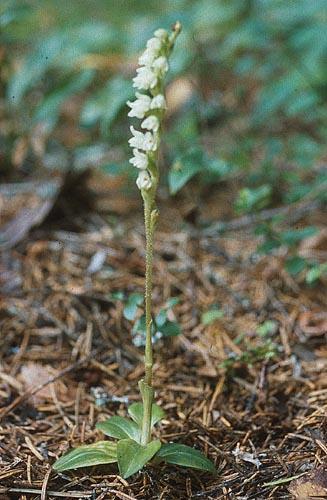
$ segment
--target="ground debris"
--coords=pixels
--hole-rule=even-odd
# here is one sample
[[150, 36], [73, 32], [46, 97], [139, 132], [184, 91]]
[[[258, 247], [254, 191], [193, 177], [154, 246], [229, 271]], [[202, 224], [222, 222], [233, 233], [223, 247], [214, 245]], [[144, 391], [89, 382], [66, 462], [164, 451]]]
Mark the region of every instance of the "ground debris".
[[[124, 317], [124, 300], [132, 293], [143, 291], [144, 237], [141, 211], [121, 217], [118, 225], [110, 224], [99, 213], [85, 212], [64, 225], [40, 226], [37, 231], [26, 236], [16, 249], [6, 249], [6, 262], [19, 262], [11, 271], [19, 274], [19, 281], [0, 298], [1, 341], [0, 348], [0, 498], [38, 498], [47, 493], [49, 498], [172, 499], [200, 498], [211, 499], [240, 499], [291, 498], [292, 488], [308, 477], [307, 472], [323, 463], [326, 456], [326, 435], [327, 387], [326, 383], [327, 353], [323, 325], [324, 296], [322, 290], [296, 286], [282, 273], [283, 259], [266, 257], [252, 260], [257, 245], [242, 229], [230, 236], [221, 236], [217, 244], [201, 235], [197, 238], [180, 229], [181, 215], [167, 203], [163, 208], [155, 243], [154, 306], [156, 315], [170, 298], [179, 297], [174, 313], [182, 331], [179, 336], [155, 344], [155, 386], [158, 402], [168, 414], [158, 431], [162, 440], [184, 443], [202, 450], [217, 465], [217, 477], [171, 466], [150, 466], [127, 482], [120, 478], [114, 465], [60, 474], [50, 471], [49, 466], [69, 448], [94, 442], [102, 437], [95, 427], [96, 422], [114, 414], [126, 415], [127, 405], [140, 399], [137, 384], [142, 372], [143, 351], [134, 346], [131, 339], [132, 323]], [[215, 321], [205, 324], [200, 321], [204, 312], [221, 310]], [[290, 485], [292, 477], [300, 478]]]
[[307, 500], [311, 498], [327, 498], [327, 466], [320, 466], [309, 473], [291, 482], [289, 489], [295, 500]]

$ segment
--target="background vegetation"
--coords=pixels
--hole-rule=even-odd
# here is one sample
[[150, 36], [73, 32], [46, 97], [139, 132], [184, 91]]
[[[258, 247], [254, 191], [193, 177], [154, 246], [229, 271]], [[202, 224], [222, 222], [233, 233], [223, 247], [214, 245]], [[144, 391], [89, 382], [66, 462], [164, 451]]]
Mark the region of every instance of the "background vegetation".
[[[1, 84], [1, 171], [14, 180], [43, 170], [99, 168], [112, 175], [127, 172], [129, 179], [126, 189], [133, 189], [134, 170], [128, 167], [126, 100], [133, 95], [131, 80], [137, 55], [155, 28], [169, 25], [178, 18], [183, 23], [183, 34], [178, 44], [171, 73], [170, 106], [162, 167], [165, 174], [163, 181], [171, 195], [175, 195], [194, 178], [205, 189], [223, 181], [238, 180], [237, 190], [230, 201], [237, 216], [275, 207], [311, 207], [324, 201], [327, 179], [323, 156], [326, 137], [326, 67], [324, 60], [327, 49], [325, 1], [299, 0], [216, 0], [132, 1], [76, 0], [72, 2], [4, 0], [0, 6]], [[297, 252], [299, 241], [318, 232], [315, 227], [288, 228], [288, 212], [278, 211], [264, 215], [256, 225], [256, 234], [260, 236], [259, 251], [267, 253], [283, 248], [288, 250], [286, 265], [289, 272], [313, 283], [326, 271], [326, 264], [301, 257]], [[224, 230], [221, 225], [211, 230]], [[209, 226], [213, 221], [201, 221]]]

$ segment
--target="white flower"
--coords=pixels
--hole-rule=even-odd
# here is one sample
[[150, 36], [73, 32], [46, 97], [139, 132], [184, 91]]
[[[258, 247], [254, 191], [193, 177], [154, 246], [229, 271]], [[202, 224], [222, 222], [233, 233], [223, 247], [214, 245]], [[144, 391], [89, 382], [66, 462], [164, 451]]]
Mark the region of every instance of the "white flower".
[[132, 165], [141, 170], [145, 170], [148, 166], [148, 159], [146, 154], [141, 152], [136, 149], [133, 149], [133, 154], [134, 156], [129, 161]]
[[146, 47], [153, 50], [158, 51], [161, 49], [161, 42], [159, 38], [153, 37], [147, 41]]
[[155, 136], [150, 132], [143, 133], [139, 131], [135, 130], [133, 126], [131, 126], [130, 129], [133, 135], [133, 137], [128, 141], [130, 146], [136, 149], [140, 149], [146, 151], [155, 151], [157, 148], [157, 137]]
[[158, 51], [151, 49], [146, 49], [139, 58], [138, 61], [139, 65], [149, 66], [150, 67], [157, 56], [158, 55]]
[[152, 115], [150, 115], [141, 123], [141, 127], [148, 130], [152, 130], [153, 132], [157, 132], [159, 128], [160, 124], [159, 120], [156, 116]]
[[154, 32], [154, 36], [162, 41], [163, 41], [167, 38], [168, 34], [168, 32], [164, 29], [158, 29]]
[[147, 43], [147, 47], [139, 59], [139, 65], [142, 65], [150, 67], [155, 59], [158, 55], [161, 48], [161, 40], [158, 38], [151, 38]]
[[168, 71], [169, 67], [168, 62], [166, 57], [162, 56], [160, 56], [153, 61], [152, 67], [155, 71], [155, 73], [163, 74], [164, 73]]
[[165, 98], [162, 94], [158, 94], [151, 100], [150, 109], [166, 109], [166, 102]]
[[149, 174], [146, 170], [141, 170], [137, 178], [136, 183], [138, 187], [141, 191], [143, 189], [147, 190], [151, 188], [152, 184], [151, 178]]
[[139, 89], [144, 89], [146, 90], [150, 88], [154, 88], [156, 86], [157, 82], [157, 76], [151, 69], [146, 66], [137, 69], [137, 75], [133, 80], [133, 86]]
[[127, 101], [127, 105], [131, 108], [131, 110], [128, 114], [129, 117], [135, 117], [140, 119], [144, 118], [146, 112], [150, 110], [151, 103], [152, 103], [151, 99], [148, 95], [142, 94], [141, 94], [137, 92], [136, 95], [137, 99], [133, 102]]

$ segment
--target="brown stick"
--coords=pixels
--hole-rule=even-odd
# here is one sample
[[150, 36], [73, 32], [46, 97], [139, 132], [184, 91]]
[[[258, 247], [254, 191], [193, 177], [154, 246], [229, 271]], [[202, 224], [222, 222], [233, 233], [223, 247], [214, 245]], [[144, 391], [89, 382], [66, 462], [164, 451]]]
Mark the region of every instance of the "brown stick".
[[[94, 490], [92, 491], [88, 491], [80, 492], [76, 491], [68, 492], [64, 492], [48, 490], [47, 493], [48, 495], [56, 497], [69, 498], [90, 498], [94, 494]], [[43, 491], [39, 489], [19, 488], [0, 488], [0, 494], [13, 493], [32, 494], [36, 494], [40, 495]], [[135, 497], [132, 497], [124, 493], [117, 490], [111, 488], [107, 488], [105, 493], [110, 493], [114, 494], [120, 498], [126, 500], [136, 500]]]

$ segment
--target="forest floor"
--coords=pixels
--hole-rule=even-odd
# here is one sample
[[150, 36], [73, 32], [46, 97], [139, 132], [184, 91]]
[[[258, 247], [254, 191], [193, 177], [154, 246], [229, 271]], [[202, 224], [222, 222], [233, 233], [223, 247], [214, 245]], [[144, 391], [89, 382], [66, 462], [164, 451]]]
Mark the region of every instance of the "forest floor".
[[[196, 221], [229, 218], [231, 193], [229, 186], [217, 186], [200, 197], [190, 192], [182, 198], [160, 201], [161, 219], [155, 240], [154, 308], [156, 312], [172, 297], [179, 297], [179, 303], [170, 314], [181, 326], [181, 335], [155, 343], [155, 386], [157, 403], [166, 411], [167, 417], [155, 431], [163, 442], [172, 441], [189, 445], [201, 450], [216, 464], [217, 477], [194, 470], [165, 465], [149, 466], [126, 481], [119, 477], [115, 465], [58, 473], [50, 469], [55, 460], [70, 448], [104, 438], [94, 424], [114, 414], [125, 415], [128, 402], [139, 401], [138, 381], [142, 375], [142, 349], [133, 344], [131, 333], [133, 324], [123, 317], [124, 302], [117, 293], [143, 292], [144, 236], [140, 199], [123, 198], [113, 189], [103, 197], [107, 181], [93, 177], [84, 181], [97, 196], [89, 203], [88, 196], [75, 206], [76, 192], [62, 193], [43, 222], [24, 234], [22, 219], [9, 227], [10, 239], [17, 243], [4, 245], [0, 263], [1, 296], [0, 301], [0, 499], [86, 498], [91, 499], [245, 499], [294, 498], [326, 498], [327, 396], [326, 298], [321, 281], [315, 288], [295, 281], [283, 268], [284, 255], [258, 257], [252, 230], [246, 223], [238, 229], [211, 236], [200, 229]], [[9, 220], [28, 202], [19, 194], [8, 203], [2, 194], [1, 202]], [[325, 251], [321, 239], [303, 242], [302, 252]], [[214, 321], [201, 321], [201, 315], [214, 306], [223, 312]], [[323, 214], [318, 210], [305, 217], [305, 223], [323, 225]], [[37, 201], [33, 200], [34, 214], [41, 212]]]

